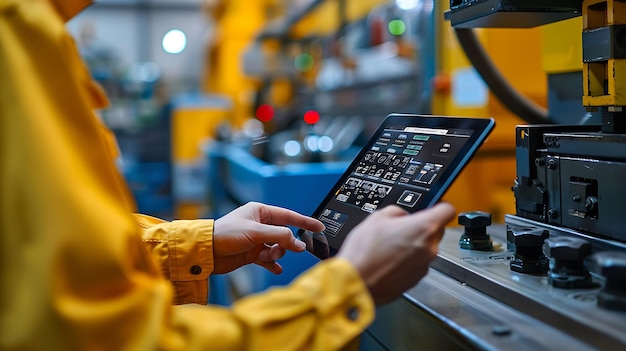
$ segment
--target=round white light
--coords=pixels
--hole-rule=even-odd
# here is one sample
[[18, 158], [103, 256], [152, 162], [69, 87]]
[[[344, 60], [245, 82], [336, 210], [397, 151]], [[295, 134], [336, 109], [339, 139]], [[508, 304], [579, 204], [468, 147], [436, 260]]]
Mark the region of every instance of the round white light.
[[164, 50], [168, 53], [172, 54], [176, 54], [180, 53], [185, 49], [186, 45], [186, 38], [185, 34], [181, 30], [174, 29], [167, 32], [164, 36], [162, 42], [162, 46]]
[[396, 0], [396, 4], [400, 9], [405, 10], [409, 10], [417, 8], [420, 1], [421, 0]]
[[310, 135], [306, 137], [305, 136], [304, 142], [306, 147], [309, 151], [314, 152], [318, 151], [318, 143], [319, 137], [315, 135]]
[[301, 151], [301, 148], [300, 143], [294, 140], [288, 140], [283, 146], [283, 151], [287, 156], [291, 157], [299, 155]]
[[321, 152], [330, 152], [333, 148], [334, 147], [334, 143], [332, 139], [328, 136], [321, 136], [318, 141], [318, 147]]
[[263, 123], [256, 119], [251, 118], [245, 122], [242, 129], [244, 134], [249, 137], [252, 138], [257, 138], [261, 137], [264, 133], [264, 127]]

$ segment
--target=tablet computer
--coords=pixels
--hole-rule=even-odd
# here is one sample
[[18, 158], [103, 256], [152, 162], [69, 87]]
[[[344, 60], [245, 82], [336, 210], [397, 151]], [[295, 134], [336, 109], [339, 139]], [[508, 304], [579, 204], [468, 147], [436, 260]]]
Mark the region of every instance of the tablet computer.
[[493, 118], [466, 118], [425, 115], [391, 114], [385, 118], [376, 131], [312, 215], [324, 223], [326, 228], [322, 233], [299, 230], [297, 234], [307, 245], [307, 250], [320, 259], [324, 259], [335, 255], [341, 246], [347, 234], [370, 214], [380, 208], [393, 204], [400, 206], [409, 212], [414, 212], [431, 206], [439, 200], [490, 133], [495, 124]]

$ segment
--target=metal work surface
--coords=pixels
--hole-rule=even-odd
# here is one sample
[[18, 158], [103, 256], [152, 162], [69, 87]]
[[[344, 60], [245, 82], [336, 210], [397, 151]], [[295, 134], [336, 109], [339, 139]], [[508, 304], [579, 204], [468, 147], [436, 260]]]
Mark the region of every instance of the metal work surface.
[[[548, 324], [531, 317], [522, 311], [510, 307], [490, 297], [471, 287], [435, 270], [431, 270], [425, 279], [406, 293], [404, 297], [390, 306], [379, 308], [378, 316], [393, 315], [395, 323], [375, 323], [371, 329], [380, 339], [385, 335], [390, 336], [388, 340], [379, 340], [393, 350], [414, 350], [418, 347], [423, 350], [459, 349], [466, 350], [590, 350], [594, 348]], [[437, 331], [447, 337], [436, 336]], [[416, 321], [421, 321], [422, 325], [416, 325]]]
[[[432, 266], [444, 276], [455, 280], [457, 287], [450, 283], [444, 284], [442, 278], [434, 279], [439, 276], [431, 273], [425, 281], [407, 293], [406, 298], [427, 310], [436, 309], [438, 305], [426, 300], [428, 287], [436, 288], [434, 294], [441, 299], [456, 295], [458, 299], [447, 302], [466, 312], [474, 310], [473, 316], [492, 316], [511, 329], [512, 333], [522, 333], [525, 337], [524, 330], [529, 328], [527, 337], [537, 342], [546, 349], [581, 349], [581, 345], [574, 347], [567, 347], [562, 343], [573, 338], [593, 349], [614, 350], [626, 348], [626, 335], [623, 331], [626, 312], [608, 310], [598, 306], [596, 297], [601, 285], [591, 289], [562, 289], [551, 286], [546, 276], [536, 276], [510, 271], [509, 264], [515, 252], [507, 249], [506, 228], [501, 225], [488, 227], [488, 231], [494, 243], [494, 251], [490, 252], [459, 249], [459, 239], [464, 231], [462, 227], [447, 229], [440, 246], [440, 253]], [[508, 226], [533, 227], [535, 222], [513, 216], [507, 216]], [[477, 338], [482, 342], [491, 342], [494, 337], [483, 331], [482, 335], [474, 330], [468, 339]], [[551, 236], [570, 234], [557, 227], [549, 227]], [[438, 318], [455, 330], [454, 322], [444, 315]], [[552, 338], [543, 345], [541, 337]], [[594, 248], [608, 243], [596, 242]], [[459, 286], [466, 287], [461, 293]], [[500, 344], [497, 348], [508, 349]], [[542, 349], [537, 346], [529, 349]], [[518, 344], [514, 349], [521, 349]]]

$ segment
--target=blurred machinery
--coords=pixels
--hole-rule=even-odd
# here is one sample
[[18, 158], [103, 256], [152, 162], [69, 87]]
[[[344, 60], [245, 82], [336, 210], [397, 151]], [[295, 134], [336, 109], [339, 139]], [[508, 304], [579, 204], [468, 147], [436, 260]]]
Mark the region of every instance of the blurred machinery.
[[[310, 1], [268, 1], [255, 3], [254, 14], [248, 17], [249, 9], [235, 13], [236, 2], [223, 2], [218, 21], [226, 27], [212, 57], [216, 66], [227, 69], [234, 62], [241, 63], [248, 84], [232, 94], [235, 107], [232, 129], [223, 128], [205, 151], [209, 169], [209, 215], [216, 217], [247, 201], [260, 201], [289, 208], [307, 214], [311, 213], [343, 172], [369, 134], [388, 113], [395, 111], [422, 113], [430, 112], [430, 81], [434, 75], [435, 59], [434, 1], [409, 2], [400, 6], [392, 0]], [[251, 276], [265, 276], [252, 290], [262, 289], [270, 285], [286, 283], [314, 262], [302, 262], [302, 256], [288, 254], [284, 259], [286, 270], [279, 278], [268, 276], [263, 272], [251, 272]], [[264, 14], [268, 23], [240, 51], [242, 60], [224, 57], [233, 44], [227, 37], [240, 40]], [[220, 79], [225, 76], [235, 77], [218, 68], [217, 79], [213, 76], [211, 91], [226, 93], [233, 81]], [[248, 96], [249, 114], [241, 114], [242, 96]], [[225, 284], [238, 284], [235, 278]], [[274, 6], [282, 2], [285, 8]]]
[[[360, 144], [387, 114], [394, 111], [426, 113], [430, 111], [430, 81], [434, 75], [435, 59], [434, 1], [399, 3], [381, 0], [355, 1], [284, 1], [283, 11], [276, 6], [278, 1], [267, 1], [264, 5], [258, 4], [257, 12], [265, 13], [268, 23], [241, 52], [244, 76], [257, 87], [251, 101], [253, 111], [232, 125], [242, 133], [221, 133], [208, 155], [225, 155], [219, 149], [231, 146], [243, 149], [276, 174], [287, 168], [300, 167], [300, 177], [292, 172], [278, 188], [267, 190], [274, 194], [271, 199], [253, 196], [259, 183], [265, 180], [263, 173], [239, 174], [241, 180], [225, 174], [220, 181], [223, 192], [213, 192], [212, 204], [221, 204], [225, 201], [237, 205], [251, 200], [268, 201], [306, 213], [311, 211], [342, 172], [358, 149]], [[301, 197], [298, 204], [288, 198], [291, 193], [309, 188], [314, 196]], [[327, 173], [328, 181], [311, 182], [309, 175]], [[234, 158], [227, 154], [227, 163], [214, 161], [223, 168], [230, 163], [239, 164], [242, 158]], [[222, 22], [226, 22], [230, 8], [237, 5], [223, 3]], [[328, 174], [328, 163], [342, 163], [333, 174]], [[294, 189], [284, 189], [285, 184], [294, 184]], [[229, 27], [223, 35], [227, 36], [235, 28]], [[215, 51], [222, 54], [227, 49], [218, 47]], [[216, 194], [229, 195], [215, 198]]]

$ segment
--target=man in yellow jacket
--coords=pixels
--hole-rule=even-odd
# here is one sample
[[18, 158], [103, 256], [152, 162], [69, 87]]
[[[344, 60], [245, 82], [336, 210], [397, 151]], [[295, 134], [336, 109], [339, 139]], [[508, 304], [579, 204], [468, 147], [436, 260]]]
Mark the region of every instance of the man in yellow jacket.
[[227, 272], [249, 263], [258, 264], [278, 274], [282, 267], [276, 262], [287, 250], [302, 251], [304, 246], [286, 226], [298, 226], [315, 232], [324, 229], [319, 221], [282, 209], [251, 202], [217, 220], [168, 221], [132, 214], [135, 208], [125, 184], [112, 160], [115, 156], [111, 136], [92, 111], [106, 106], [106, 98], [92, 80], [63, 24], [91, 2], [86, 0], [0, 0], [0, 272], [0, 349], [89, 350], [332, 350], [341, 348], [361, 333], [373, 319], [374, 305], [389, 302], [421, 279], [435, 256], [444, 225], [454, 217], [454, 208], [444, 203], [411, 216], [394, 205], [373, 214], [350, 234], [338, 255], [315, 266], [288, 286], [239, 300], [230, 308], [200, 305], [207, 301], [209, 275]]

